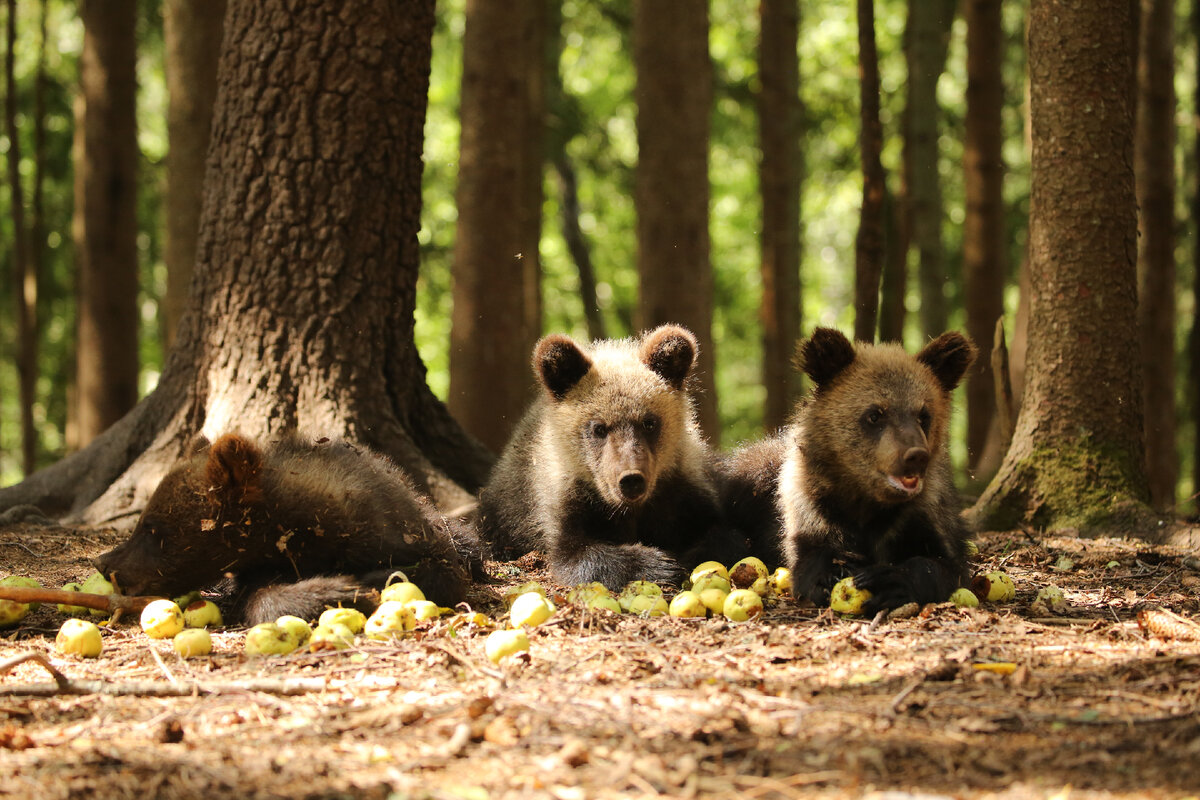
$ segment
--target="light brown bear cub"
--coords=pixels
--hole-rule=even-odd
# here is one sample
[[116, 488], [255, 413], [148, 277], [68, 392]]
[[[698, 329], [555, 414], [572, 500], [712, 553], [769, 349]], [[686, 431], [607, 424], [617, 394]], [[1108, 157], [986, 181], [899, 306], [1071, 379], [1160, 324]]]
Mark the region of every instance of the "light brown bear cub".
[[598, 580], [614, 590], [637, 578], [677, 584], [686, 574], [683, 570], [707, 558], [736, 558], [747, 549], [724, 526], [707, 449], [697, 426], [687, 384], [699, 352], [695, 337], [683, 327], [666, 324], [632, 340], [598, 341], [586, 347], [563, 335], [547, 336], [535, 346], [532, 366], [545, 391], [520, 422], [480, 497], [479, 532], [499, 558], [514, 558], [537, 548], [545, 551], [556, 579], [568, 585]]
[[766, 558], [781, 552], [793, 572], [794, 594], [827, 606], [833, 584], [852, 574], [858, 587], [872, 592], [866, 613], [914, 602], [943, 602], [966, 577], [966, 543], [970, 536], [959, 513], [959, 498], [953, 486], [947, 444], [952, 392], [976, 356], [975, 346], [961, 333], [944, 333], [913, 357], [894, 344], [853, 344], [837, 330], [819, 327], [798, 349], [798, 362], [815, 386], [810, 397], [801, 402], [792, 422], [779, 436], [730, 455], [722, 461], [722, 496], [732, 523], [751, 535]]
[[369, 587], [380, 587], [393, 570], [403, 570], [435, 603], [453, 605], [462, 599], [472, 571], [482, 575], [482, 558], [474, 531], [442, 516], [411, 487], [405, 475], [382, 456], [340, 441], [311, 442], [290, 433], [262, 443], [237, 434], [225, 434], [211, 444], [199, 438], [191, 454], [168, 472], [152, 495], [129, 540], [95, 560], [99, 572], [114, 577], [125, 593], [175, 595], [232, 579], [230, 618], [252, 624], [288, 614], [314, 619], [327, 605], [355, 604]]

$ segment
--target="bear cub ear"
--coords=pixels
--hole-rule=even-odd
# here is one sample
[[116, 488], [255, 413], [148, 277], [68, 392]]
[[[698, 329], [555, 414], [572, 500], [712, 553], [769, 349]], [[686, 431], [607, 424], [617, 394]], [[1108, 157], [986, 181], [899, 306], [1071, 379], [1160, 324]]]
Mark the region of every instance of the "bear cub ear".
[[554, 334], [541, 339], [534, 349], [533, 364], [535, 373], [555, 401], [562, 400], [571, 389], [578, 384], [591, 369], [592, 362], [571, 338], [561, 334]]
[[818, 389], [822, 387], [853, 363], [856, 357], [854, 346], [846, 336], [836, 329], [821, 327], [817, 327], [809, 338], [801, 341], [797, 348], [795, 359], [797, 368], [806, 373]]
[[641, 359], [646, 366], [665, 380], [676, 390], [680, 390], [691, 373], [698, 356], [698, 343], [694, 335], [687, 329], [676, 325], [662, 325], [646, 334], [641, 344]]
[[244, 503], [254, 502], [262, 496], [261, 472], [262, 466], [262, 454], [256, 445], [245, 437], [238, 434], [225, 434], [216, 440], [210, 448], [206, 468], [206, 474], [211, 498], [215, 501], [230, 501]]
[[971, 340], [957, 332], [946, 332], [929, 343], [917, 354], [916, 359], [930, 368], [939, 383], [946, 392], [953, 391], [976, 358], [977, 348]]

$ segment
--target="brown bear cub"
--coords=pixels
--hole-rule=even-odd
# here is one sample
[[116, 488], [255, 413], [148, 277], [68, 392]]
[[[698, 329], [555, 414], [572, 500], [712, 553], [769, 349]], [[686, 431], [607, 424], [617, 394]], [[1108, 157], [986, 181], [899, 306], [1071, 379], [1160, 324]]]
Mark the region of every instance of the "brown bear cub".
[[595, 342], [585, 347], [563, 335], [550, 335], [535, 345], [533, 368], [545, 391], [520, 422], [480, 496], [478, 528], [499, 558], [514, 558], [537, 548], [546, 552], [554, 577], [567, 586], [596, 580], [615, 590], [635, 578], [678, 584], [686, 575], [684, 569], [709, 558], [734, 558], [747, 550], [724, 526], [706, 447], [697, 426], [687, 385], [699, 350], [694, 336], [681, 326], [663, 325], [633, 340]]
[[170, 470], [151, 497], [129, 540], [95, 560], [98, 571], [114, 578], [124, 593], [174, 596], [232, 578], [231, 619], [251, 624], [272, 620], [286, 613], [312, 620], [328, 605], [354, 605], [369, 586], [381, 587], [392, 570], [402, 570], [431, 600], [446, 606], [461, 601], [472, 571], [482, 573], [481, 552], [473, 531], [445, 519], [411, 487], [403, 473], [383, 457], [340, 441], [309, 442], [291, 433], [261, 445], [238, 434], [226, 434], [211, 444], [198, 439], [193, 453]]
[[835, 329], [819, 328], [798, 349], [798, 363], [815, 384], [811, 396], [800, 404], [791, 424], [779, 436], [726, 457], [721, 463], [723, 499], [732, 522], [750, 534], [767, 557], [781, 549], [793, 573], [794, 595], [827, 606], [833, 585], [841, 578], [853, 575], [857, 586], [872, 593], [865, 610], [869, 614], [906, 604], [944, 601], [967, 576], [966, 543], [970, 537], [959, 511], [959, 498], [953, 486], [947, 444], [952, 392], [976, 356], [976, 347], [960, 333], [944, 333], [912, 357], [895, 344], [855, 345]]

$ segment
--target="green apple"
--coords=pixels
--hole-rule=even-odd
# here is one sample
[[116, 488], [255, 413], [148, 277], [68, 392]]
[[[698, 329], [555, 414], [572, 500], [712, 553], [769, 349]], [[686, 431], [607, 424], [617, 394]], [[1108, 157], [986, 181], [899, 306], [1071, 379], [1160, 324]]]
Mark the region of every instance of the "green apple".
[[328, 625], [334, 623], [343, 624], [355, 634], [363, 631], [367, 617], [360, 611], [354, 608], [335, 607], [337, 608], [327, 608], [318, 619], [318, 625]]
[[[62, 613], [74, 616], [87, 613], [91, 610], [85, 607], [65, 604], [57, 604], [57, 610]], [[60, 588], [64, 591], [69, 591], [80, 592], [80, 584], [75, 582], [67, 582]]]
[[627, 609], [628, 613], [651, 617], [668, 615], [669, 607], [664, 597], [645, 594], [634, 596], [631, 600]]
[[410, 609], [413, 613], [417, 622], [423, 622], [432, 619], [436, 619], [442, 615], [442, 608], [432, 601], [424, 600], [412, 600], [403, 604]]
[[1011, 578], [1006, 574], [1000, 571], [991, 571], [972, 579], [972, 591], [980, 598], [992, 602], [1003, 602], [1012, 600], [1015, 596], [1015, 585]]
[[668, 608], [668, 612], [672, 617], [693, 618], [699, 618], [706, 617], [708, 609], [696, 593], [689, 590], [685, 590], [678, 593], [671, 601]]
[[790, 569], [783, 567], [778, 567], [770, 578], [773, 591], [776, 595], [790, 595], [792, 588], [792, 575]]
[[586, 607], [593, 610], [603, 610], [618, 614], [622, 613], [622, 609], [618, 600], [610, 595], [598, 595], [587, 601]]
[[704, 589], [698, 592], [694, 589], [692, 590], [699, 598], [711, 614], [723, 614], [724, 604], [729, 592], [718, 587], [713, 587]]
[[210, 654], [212, 649], [211, 635], [205, 627], [191, 627], [180, 631], [173, 639], [173, 648], [180, 656], [186, 658], [202, 656]]
[[112, 595], [115, 591], [115, 587], [106, 577], [97, 571], [88, 576], [81, 584], [79, 591], [86, 593], [105, 595]]
[[737, 622], [744, 622], [759, 616], [763, 610], [762, 598], [756, 593], [748, 589], [735, 589], [726, 596], [723, 606], [722, 612], [727, 619]]
[[184, 628], [183, 614], [179, 607], [171, 600], [162, 599], [153, 601], [146, 606], [141, 613], [140, 624], [147, 636], [157, 639], [172, 638]]
[[355, 634], [343, 624], [337, 622], [326, 625], [318, 625], [313, 631], [308, 643], [308, 649], [313, 652], [324, 650], [341, 650], [350, 647], [354, 642]]
[[579, 583], [568, 592], [568, 602], [587, 605], [589, 601], [595, 597], [611, 596], [611, 592], [600, 582]]
[[836, 584], [831, 592], [830, 609], [837, 613], [851, 615], [861, 615], [865, 604], [871, 597], [871, 592], [859, 589], [855, 585], [852, 577], [848, 577], [841, 580]]
[[63, 655], [76, 655], [86, 658], [94, 658], [99, 656], [103, 647], [101, 632], [95, 624], [89, 621], [71, 618], [65, 621], [61, 627], [55, 639], [56, 650]]
[[0, 599], [0, 629], [9, 628], [16, 626], [27, 616], [30, 610], [30, 605], [5, 599]]
[[183, 609], [184, 625], [188, 628], [220, 627], [224, 622], [220, 610], [216, 604], [208, 600], [197, 600]]
[[728, 579], [721, 576], [715, 572], [703, 575], [693, 582], [691, 590], [699, 595], [711, 589], [716, 589], [726, 594], [728, 594], [732, 587]]
[[296, 647], [304, 646], [309, 640], [313, 634], [313, 630], [307, 621], [299, 617], [292, 615], [285, 615], [276, 619], [275, 624], [285, 631]]
[[421, 589], [415, 584], [405, 581], [390, 584], [383, 589], [380, 596], [381, 602], [392, 601], [397, 601], [402, 603], [414, 600], [425, 600], [426, 598]]
[[661, 587], [653, 581], [637, 580], [627, 583], [618, 596], [618, 601], [624, 611], [630, 611], [633, 601], [638, 597], [662, 598], [663, 594]]
[[[393, 600], [383, 602], [366, 621], [363, 630], [367, 638], [375, 640], [389, 640], [406, 634], [417, 627], [417, 617], [410, 604]], [[321, 624], [330, 624], [323, 615]]]
[[502, 659], [523, 652], [528, 652], [530, 645], [528, 637], [523, 628], [497, 630], [489, 634], [485, 642], [485, 655], [493, 663], [500, 663]]
[[953, 592], [949, 597], [949, 601], [960, 607], [978, 607], [979, 601], [976, 595], [969, 589], [964, 587], [960, 587]]
[[689, 579], [693, 584], [703, 576], [710, 574], [716, 574], [725, 580], [729, 580], [729, 571], [721, 562], [709, 560], [697, 565], [692, 571]]
[[537, 592], [527, 592], [515, 598], [509, 611], [511, 626], [515, 628], [527, 625], [532, 626], [540, 625], [551, 617], [555, 613], [556, 609], [552, 601]]
[[273, 622], [264, 622], [251, 627], [246, 633], [243, 651], [249, 655], [266, 656], [285, 655], [296, 649], [296, 645], [285, 630]]
[[[32, 578], [24, 576], [11, 575], [4, 578], [0, 578], [0, 586], [8, 586], [20, 588], [42, 588], [41, 584], [36, 580]], [[36, 611], [40, 608], [40, 603], [28, 603], [28, 608], [29, 612]]]

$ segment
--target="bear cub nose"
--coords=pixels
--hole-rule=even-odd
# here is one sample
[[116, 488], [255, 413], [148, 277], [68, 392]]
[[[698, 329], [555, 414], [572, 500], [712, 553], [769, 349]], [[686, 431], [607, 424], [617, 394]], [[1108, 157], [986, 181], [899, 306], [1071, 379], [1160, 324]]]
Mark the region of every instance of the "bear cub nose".
[[926, 448], [920, 447], [912, 447], [906, 451], [903, 458], [904, 474], [910, 476], [923, 474], [928, 464], [930, 457], [930, 453]]
[[644, 493], [646, 489], [646, 480], [642, 473], [634, 471], [630, 471], [622, 474], [619, 479], [618, 483], [622, 496], [627, 500], [635, 500], [641, 497]]

